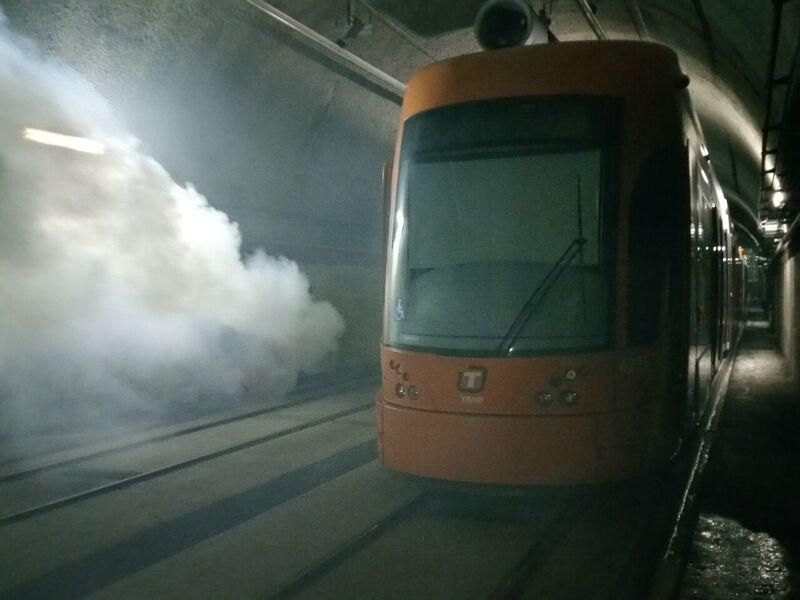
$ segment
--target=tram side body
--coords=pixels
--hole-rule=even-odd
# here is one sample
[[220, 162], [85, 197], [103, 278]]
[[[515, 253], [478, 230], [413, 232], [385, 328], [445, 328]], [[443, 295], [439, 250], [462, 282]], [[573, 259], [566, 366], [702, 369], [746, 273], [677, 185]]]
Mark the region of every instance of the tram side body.
[[[536, 353], [522, 356], [468, 355], [403, 347], [388, 340], [397, 307], [388, 286], [381, 351], [382, 385], [376, 396], [379, 460], [389, 468], [416, 475], [457, 481], [518, 485], [572, 485], [619, 480], [639, 475], [670, 460], [707, 408], [714, 378], [729, 357], [736, 321], [733, 232], [726, 202], [714, 175], [675, 53], [664, 47], [640, 42], [572, 42], [485, 52], [436, 63], [416, 73], [407, 85], [393, 173], [388, 242], [387, 282], [398, 260], [398, 176], [405, 124], [415, 115], [461, 104], [513, 98], [595, 97], [612, 99], [620, 109], [614, 180], [610, 344], [596, 351]], [[551, 392], [557, 400], [567, 391], [576, 393], [577, 402], [540, 405], [535, 398], [542, 392]]]

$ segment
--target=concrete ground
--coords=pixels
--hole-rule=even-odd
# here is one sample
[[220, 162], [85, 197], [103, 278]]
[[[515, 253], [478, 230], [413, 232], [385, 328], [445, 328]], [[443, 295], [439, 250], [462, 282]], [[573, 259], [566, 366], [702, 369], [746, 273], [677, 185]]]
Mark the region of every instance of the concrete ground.
[[775, 336], [765, 322], [751, 323], [745, 332], [732, 376], [727, 400], [719, 423], [717, 437], [706, 472], [700, 505], [701, 515], [681, 596], [694, 599], [757, 598], [795, 598], [800, 596], [800, 490], [800, 394], [791, 384], [783, 358], [777, 350]]

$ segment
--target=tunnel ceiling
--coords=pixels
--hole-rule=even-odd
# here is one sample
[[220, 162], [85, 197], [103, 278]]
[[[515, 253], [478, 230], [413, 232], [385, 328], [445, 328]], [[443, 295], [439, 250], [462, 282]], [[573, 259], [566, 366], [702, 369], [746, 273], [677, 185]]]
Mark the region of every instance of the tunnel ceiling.
[[[800, 140], [800, 94], [797, 61], [800, 32], [800, 0], [598, 0], [529, 0], [536, 11], [543, 11], [551, 20], [551, 30], [560, 41], [598, 39], [641, 39], [667, 44], [679, 54], [684, 69], [691, 78], [690, 91], [702, 122], [715, 169], [732, 206], [734, 219], [759, 239], [763, 248], [769, 252], [776, 243], [770, 231], [764, 236], [763, 222], [780, 237], [782, 226], [794, 220], [800, 206]], [[472, 36], [471, 24], [483, 0], [300, 0], [275, 1], [271, 4], [403, 82], [414, 70], [432, 61], [479, 50]], [[765, 126], [769, 129], [766, 143], [763, 137]], [[772, 200], [785, 199], [779, 207]], [[774, 190], [783, 190], [776, 198]]]

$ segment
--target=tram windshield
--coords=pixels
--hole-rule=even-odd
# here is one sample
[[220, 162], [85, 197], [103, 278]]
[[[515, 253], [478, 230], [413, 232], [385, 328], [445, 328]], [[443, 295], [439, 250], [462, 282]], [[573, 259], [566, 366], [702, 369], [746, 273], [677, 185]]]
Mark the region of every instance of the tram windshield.
[[612, 330], [611, 292], [612, 244], [618, 104], [610, 100], [594, 98], [552, 97], [474, 102], [427, 111], [411, 117], [404, 124], [393, 235], [390, 248], [384, 340], [393, 347], [443, 353], [507, 356], [607, 348]]

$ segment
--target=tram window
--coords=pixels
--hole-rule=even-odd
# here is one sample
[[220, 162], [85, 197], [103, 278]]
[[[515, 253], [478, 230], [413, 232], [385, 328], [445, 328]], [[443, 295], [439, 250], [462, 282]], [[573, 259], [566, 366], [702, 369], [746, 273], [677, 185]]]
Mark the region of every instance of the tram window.
[[[398, 182], [398, 204], [389, 274], [391, 312], [385, 340], [399, 347], [490, 355], [504, 352], [505, 344], [517, 354], [607, 347], [611, 342], [611, 280], [613, 235], [611, 212], [614, 206], [617, 105], [601, 99], [557, 98], [485, 102], [429, 111], [408, 120], [405, 129]], [[509, 338], [508, 330], [521, 319], [519, 329]], [[537, 289], [546, 283], [548, 288], [539, 297]]]
[[636, 181], [631, 200], [629, 250], [629, 278], [628, 333], [629, 343], [633, 345], [648, 343], [657, 338], [666, 324], [670, 255], [674, 231], [674, 217], [680, 197], [680, 153], [670, 148], [664, 148], [657, 151], [646, 160]]

